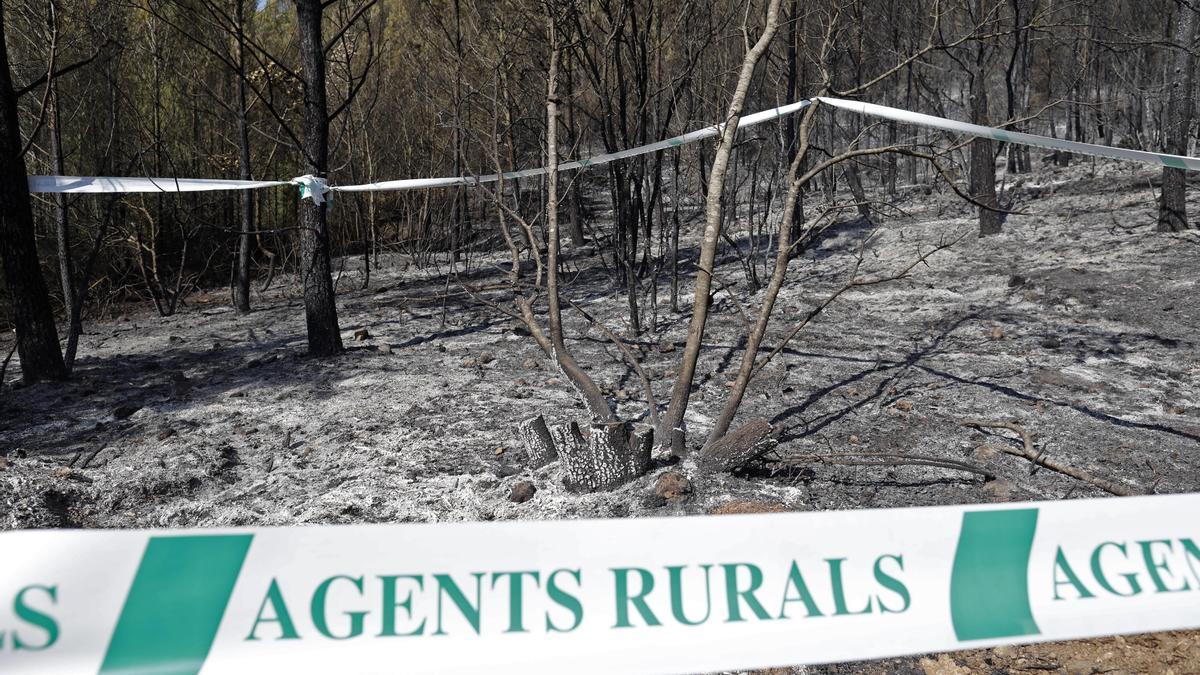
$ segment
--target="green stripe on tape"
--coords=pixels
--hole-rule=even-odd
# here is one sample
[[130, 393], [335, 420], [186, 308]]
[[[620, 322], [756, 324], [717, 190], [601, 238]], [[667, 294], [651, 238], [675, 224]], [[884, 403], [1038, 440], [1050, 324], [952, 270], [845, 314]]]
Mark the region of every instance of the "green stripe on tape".
[[1160, 158], [1164, 166], [1178, 169], [1187, 170], [1188, 168], [1187, 164], [1181, 159], [1173, 156], [1161, 155]]
[[971, 512], [965, 512], [952, 570], [950, 596], [952, 622], [958, 640], [971, 640], [1040, 634], [1039, 629], [1032, 615], [1028, 590], [1028, 568], [1038, 514], [1038, 509], [1020, 509]]
[[239, 535], [152, 537], [148, 543], [120, 616], [100, 671], [105, 674], [159, 673], [177, 675], [198, 673], [208, 655], [253, 536]]

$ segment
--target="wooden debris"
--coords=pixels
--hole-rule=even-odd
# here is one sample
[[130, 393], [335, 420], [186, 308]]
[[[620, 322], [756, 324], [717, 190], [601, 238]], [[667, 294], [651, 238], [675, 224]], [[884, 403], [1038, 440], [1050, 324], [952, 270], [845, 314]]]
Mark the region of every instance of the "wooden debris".
[[775, 428], [764, 418], [754, 418], [737, 429], [705, 447], [701, 453], [699, 463], [702, 469], [718, 471], [733, 471], [756, 459], [775, 447], [777, 441], [770, 437]]
[[1024, 458], [1038, 465], [1087, 483], [1097, 488], [1118, 496], [1132, 496], [1140, 493], [1132, 488], [1098, 477], [1080, 469], [1066, 465], [1036, 450], [1030, 434], [1024, 427], [1012, 422], [998, 422], [970, 419], [962, 419], [959, 424], [981, 428], [1006, 429], [1018, 433], [1021, 437], [1024, 447], [1018, 448], [1007, 446], [1000, 448], [1005, 453]]

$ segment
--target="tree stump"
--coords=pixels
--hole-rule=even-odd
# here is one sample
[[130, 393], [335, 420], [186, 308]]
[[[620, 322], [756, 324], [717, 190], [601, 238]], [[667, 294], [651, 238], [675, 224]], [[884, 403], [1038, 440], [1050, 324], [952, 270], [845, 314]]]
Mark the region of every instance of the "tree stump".
[[542, 415], [537, 416], [523, 421], [518, 426], [518, 433], [525, 446], [530, 466], [534, 468], [539, 468], [553, 462], [558, 459], [558, 455], [555, 443]]
[[776, 441], [770, 436], [774, 430], [770, 423], [764, 418], [755, 418], [706, 447], [702, 450], [699, 463], [700, 468], [707, 470], [722, 471], [732, 471], [743, 466], [774, 448]]
[[632, 477], [640, 476], [649, 469], [654, 439], [653, 426], [641, 424], [635, 426], [633, 431], [629, 436], [628, 444], [629, 448], [628, 456], [630, 463], [629, 470]]
[[561, 453], [565, 476], [564, 481], [569, 490], [579, 492], [592, 492], [612, 489], [631, 478], [632, 463], [629, 457], [628, 435], [624, 424], [619, 423], [593, 424], [587, 442], [578, 446], [578, 451]]
[[580, 432], [578, 425], [574, 421], [566, 424], [556, 425], [551, 429], [551, 434], [560, 458], [565, 462], [567, 455], [576, 454], [588, 444]]
[[535, 466], [543, 466], [557, 458], [563, 467], [565, 487], [574, 492], [590, 492], [610, 490], [645, 473], [649, 466], [653, 441], [653, 430], [647, 425], [640, 425], [632, 433], [628, 424], [619, 422], [592, 424], [586, 437], [575, 422], [548, 427], [540, 415], [521, 422], [518, 429], [531, 463]]

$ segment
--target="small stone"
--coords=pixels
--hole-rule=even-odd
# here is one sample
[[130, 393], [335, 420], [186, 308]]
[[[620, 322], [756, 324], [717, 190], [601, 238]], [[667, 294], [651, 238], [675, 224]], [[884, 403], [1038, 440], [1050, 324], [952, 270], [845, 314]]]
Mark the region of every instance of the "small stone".
[[496, 456], [500, 456], [504, 454], [507, 448], [503, 447], [499, 447], [495, 449], [494, 454]]
[[965, 667], [958, 665], [949, 655], [943, 654], [936, 657], [927, 657], [920, 660], [919, 664], [925, 675], [969, 675], [972, 671]]
[[1004, 502], [1016, 500], [1016, 486], [1010, 481], [998, 478], [986, 482], [983, 487], [984, 491], [995, 501]]
[[912, 410], [914, 406], [912, 402], [906, 400], [902, 400], [897, 402], [895, 407], [901, 411], [908, 412]]
[[470, 368], [478, 366], [479, 364], [478, 360], [474, 358], [467, 358], [462, 361], [461, 365], [465, 368]]
[[1002, 452], [987, 445], [979, 445], [972, 453], [973, 458], [977, 461], [983, 463], [989, 462], [999, 456]]
[[361, 328], [354, 331], [353, 336], [354, 340], [358, 342], [362, 342], [372, 338], [367, 328]]
[[851, 435], [848, 440], [849, 444], [855, 445], [860, 444], [861, 441], [858, 435]]
[[654, 495], [668, 501], [679, 500], [692, 492], [692, 484], [687, 478], [677, 471], [666, 471], [657, 478], [653, 491]]
[[500, 464], [495, 471], [496, 475], [502, 478], [513, 476], [521, 473], [521, 469], [515, 466], [506, 464]]
[[560, 380], [556, 378], [549, 378], [544, 382], [548, 386], [556, 386], [560, 384]]
[[495, 360], [495, 356], [491, 352], [485, 351], [479, 355], [478, 359], [479, 363], [484, 364], [489, 364]]
[[69, 478], [73, 475], [73, 470], [69, 467], [59, 467], [55, 472], [55, 476], [62, 478]]
[[530, 481], [519, 481], [513, 485], [509, 495], [509, 501], [516, 503], [523, 503], [532, 499], [536, 492], [536, 488]]
[[113, 417], [118, 420], [123, 420], [128, 418], [141, 409], [140, 405], [127, 404], [116, 407], [113, 412]]

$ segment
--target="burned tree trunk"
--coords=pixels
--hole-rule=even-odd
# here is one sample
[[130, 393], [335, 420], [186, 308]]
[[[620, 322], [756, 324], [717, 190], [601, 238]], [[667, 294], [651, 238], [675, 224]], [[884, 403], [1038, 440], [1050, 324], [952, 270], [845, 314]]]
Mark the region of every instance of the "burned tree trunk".
[[[238, 71], [235, 78], [238, 145], [238, 156], [239, 178], [243, 180], [252, 180], [251, 160], [246, 79], [244, 3], [238, 1], [235, 9], [236, 31], [235, 45]], [[244, 190], [239, 193], [240, 231], [237, 253], [234, 297], [236, 309], [240, 312], [247, 313], [251, 310], [250, 299], [250, 267], [255, 225], [253, 196], [251, 191]]]
[[[976, 138], [971, 142], [970, 153], [970, 193], [972, 198], [982, 206], [978, 207], [979, 215], [979, 235], [984, 236], [1000, 233], [1002, 225], [999, 213], [995, 210], [997, 204], [995, 170], [995, 158], [992, 139]], [[987, 126], [988, 97], [982, 61], [971, 77], [971, 123]]]
[[[1166, 127], [1164, 131], [1167, 153], [1187, 156], [1189, 133], [1193, 115], [1194, 98], [1195, 58], [1192, 54], [1191, 47], [1197, 36], [1197, 22], [1196, 11], [1189, 3], [1179, 2], [1175, 32], [1176, 48], [1171, 78]], [[1158, 232], [1178, 232], [1189, 228], [1186, 201], [1186, 171], [1180, 168], [1164, 167], [1162, 193], [1157, 228]]]
[[[303, 283], [309, 353], [315, 356], [328, 356], [340, 353], [343, 349], [338, 323], [330, 260], [330, 241], [325, 204], [306, 199], [300, 203], [301, 273]], [[328, 134], [329, 122], [327, 110], [324, 44], [322, 37], [322, 0], [297, 0], [296, 7], [300, 44], [304, 97], [304, 120], [305, 124], [304, 151], [307, 173], [319, 178], [326, 178], [328, 170]]]
[[34, 234], [34, 223], [18, 118], [18, 99], [12, 84], [4, 35], [3, 8], [0, 4], [0, 254], [12, 307], [12, 316], [17, 329], [17, 345], [24, 381], [62, 380], [66, 374], [47, 286], [40, 268]]

